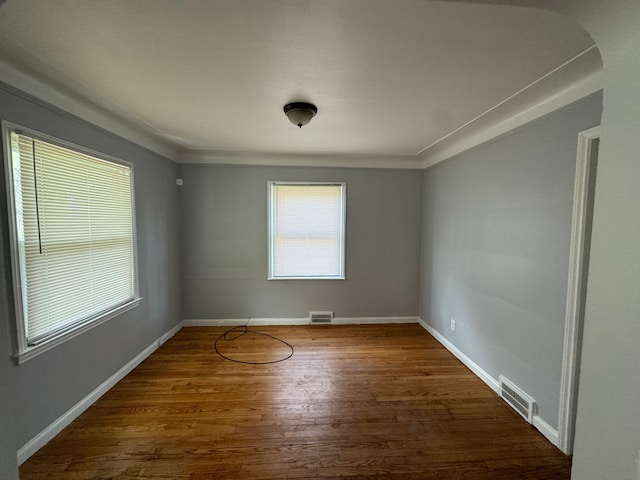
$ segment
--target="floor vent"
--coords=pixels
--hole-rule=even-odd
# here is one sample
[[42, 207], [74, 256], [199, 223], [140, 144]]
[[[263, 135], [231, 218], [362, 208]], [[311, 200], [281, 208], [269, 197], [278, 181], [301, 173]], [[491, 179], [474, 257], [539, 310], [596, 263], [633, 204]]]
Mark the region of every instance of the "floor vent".
[[311, 311], [310, 314], [310, 324], [331, 324], [334, 317], [333, 311]]
[[499, 376], [500, 397], [504, 399], [510, 406], [526, 420], [530, 423], [532, 423], [536, 408], [536, 404], [533, 398], [532, 398], [503, 376]]

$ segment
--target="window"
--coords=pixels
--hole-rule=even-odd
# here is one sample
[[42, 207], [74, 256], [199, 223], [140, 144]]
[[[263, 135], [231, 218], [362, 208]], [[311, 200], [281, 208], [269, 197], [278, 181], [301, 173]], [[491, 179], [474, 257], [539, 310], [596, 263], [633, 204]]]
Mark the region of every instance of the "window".
[[345, 229], [346, 183], [337, 183], [269, 182], [269, 279], [345, 279]]
[[79, 147], [66, 144], [41, 134], [5, 124], [4, 129], [6, 167], [18, 339], [18, 361], [22, 362], [138, 304], [133, 205], [133, 172], [131, 166], [121, 161], [83, 152]]

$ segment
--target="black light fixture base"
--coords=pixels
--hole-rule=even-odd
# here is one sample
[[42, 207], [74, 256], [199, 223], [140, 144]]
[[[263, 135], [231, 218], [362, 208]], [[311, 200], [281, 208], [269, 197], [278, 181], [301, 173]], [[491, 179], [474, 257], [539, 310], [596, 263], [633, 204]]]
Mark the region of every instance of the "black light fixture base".
[[317, 113], [317, 107], [311, 103], [301, 102], [295, 102], [284, 105], [283, 109], [285, 114], [293, 124], [300, 128], [308, 123]]

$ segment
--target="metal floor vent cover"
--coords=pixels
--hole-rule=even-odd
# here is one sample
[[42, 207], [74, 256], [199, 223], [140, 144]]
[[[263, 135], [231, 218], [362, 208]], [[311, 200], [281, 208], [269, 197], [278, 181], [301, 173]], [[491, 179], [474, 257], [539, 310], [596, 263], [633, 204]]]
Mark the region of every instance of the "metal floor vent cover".
[[311, 311], [310, 314], [310, 324], [331, 324], [333, 320], [334, 316], [333, 311]]
[[504, 399], [510, 406], [528, 422], [532, 424], [536, 408], [536, 404], [534, 399], [524, 392], [504, 376], [499, 376], [499, 391], [500, 397]]

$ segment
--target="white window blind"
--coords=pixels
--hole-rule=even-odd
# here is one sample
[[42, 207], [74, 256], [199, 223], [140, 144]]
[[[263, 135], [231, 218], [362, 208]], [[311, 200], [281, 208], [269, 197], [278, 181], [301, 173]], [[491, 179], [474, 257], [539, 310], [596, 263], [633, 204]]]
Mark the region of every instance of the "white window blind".
[[344, 279], [345, 195], [346, 186], [342, 183], [332, 184], [270, 182], [270, 278], [311, 278]]
[[20, 296], [17, 309], [21, 316], [19, 328], [24, 349], [96, 320], [135, 299], [137, 295], [134, 248], [132, 201], [132, 167], [72, 150], [17, 131], [10, 131], [11, 175], [13, 182], [13, 210], [15, 218], [14, 247], [19, 267], [14, 269]]

